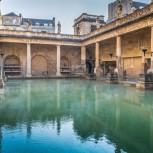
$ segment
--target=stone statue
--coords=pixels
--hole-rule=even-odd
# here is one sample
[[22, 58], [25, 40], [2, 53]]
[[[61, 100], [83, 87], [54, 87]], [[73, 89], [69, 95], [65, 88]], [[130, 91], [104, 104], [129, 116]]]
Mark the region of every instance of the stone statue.
[[118, 4], [116, 14], [117, 18], [121, 18], [122, 16], [123, 6], [121, 5], [121, 1], [119, 1]]
[[96, 27], [97, 29], [100, 28], [100, 20], [98, 16], [96, 19]]
[[62, 23], [58, 22], [57, 27], [57, 33], [60, 34], [61, 32], [61, 24]]
[[29, 19], [27, 21], [27, 30], [30, 31], [31, 29], [31, 23]]

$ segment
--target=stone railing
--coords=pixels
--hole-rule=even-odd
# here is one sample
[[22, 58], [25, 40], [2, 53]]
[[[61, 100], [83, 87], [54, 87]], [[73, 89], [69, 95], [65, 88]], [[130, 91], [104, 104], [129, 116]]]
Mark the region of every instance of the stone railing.
[[153, 4], [151, 4], [146, 7], [142, 9], [137, 10], [132, 13], [129, 15], [122, 18], [116, 20], [110, 23], [109, 23], [106, 25], [88, 34], [84, 35], [84, 39], [89, 39], [95, 36], [106, 32], [110, 30], [114, 30], [113, 29], [126, 24], [130, 22], [134, 21], [138, 19], [146, 16], [153, 13]]
[[78, 35], [74, 35], [62, 34], [50, 33], [34, 32], [25, 31], [17, 30], [11, 30], [1, 29], [0, 32], [0, 36], [6, 36], [21, 37], [35, 38], [50, 39], [64, 40], [75, 41], [82, 41], [83, 39], [83, 37]]

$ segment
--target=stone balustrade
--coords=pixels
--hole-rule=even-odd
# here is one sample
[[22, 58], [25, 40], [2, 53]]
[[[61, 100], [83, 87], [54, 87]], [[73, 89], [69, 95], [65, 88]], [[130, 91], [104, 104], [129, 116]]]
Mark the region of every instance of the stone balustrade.
[[142, 9], [137, 10], [132, 13], [129, 15], [122, 18], [116, 20], [110, 23], [109, 23], [105, 26], [101, 27], [101, 28], [94, 31], [90, 33], [85, 35], [84, 38], [85, 39], [89, 39], [97, 35], [104, 33], [120, 26], [122, 26], [126, 24], [134, 21], [140, 18], [144, 17], [148, 15], [153, 14], [153, 3], [151, 4], [146, 7]]
[[82, 41], [83, 39], [83, 37], [81, 36], [76, 35], [60, 34], [50, 33], [34, 32], [25, 31], [15, 30], [5, 30], [1, 29], [0, 32], [0, 36], [6, 36], [21, 37], [35, 38], [50, 39], [64, 40], [77, 41]]
[[[95, 37], [96, 36], [104, 34], [107, 32], [112, 31], [116, 28], [121, 27], [129, 23], [131, 23], [141, 18], [146, 17], [153, 14], [153, 3], [152, 3], [146, 7], [143, 8], [135, 11], [129, 15], [122, 18], [120, 18], [92, 32], [83, 36], [79, 35], [61, 34], [51, 33], [33, 32], [17, 30], [7, 30], [1, 29], [0, 32], [0, 36], [3, 37], [14, 37], [21, 38], [19, 37], [26, 38], [42, 39], [51, 40], [59, 40], [73, 42], [77, 42], [81, 43], [82, 42], [90, 39]], [[149, 26], [149, 24], [146, 25]], [[128, 32], [127, 30], [126, 32]]]

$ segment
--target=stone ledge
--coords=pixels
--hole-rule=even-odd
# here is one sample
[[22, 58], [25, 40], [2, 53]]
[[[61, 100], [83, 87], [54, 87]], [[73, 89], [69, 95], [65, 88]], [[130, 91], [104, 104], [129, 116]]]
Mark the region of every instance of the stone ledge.
[[0, 89], [3, 89], [4, 88], [4, 84], [3, 80], [0, 79]]

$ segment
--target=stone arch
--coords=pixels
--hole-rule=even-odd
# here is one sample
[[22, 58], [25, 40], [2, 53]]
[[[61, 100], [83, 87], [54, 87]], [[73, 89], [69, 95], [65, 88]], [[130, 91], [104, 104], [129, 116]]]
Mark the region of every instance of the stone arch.
[[3, 65], [4, 65], [3, 69], [4, 73], [4, 76], [8, 77], [9, 75], [9, 77], [16, 76], [20, 76], [21, 74], [21, 63], [19, 57], [18, 57], [15, 55], [8, 55], [4, 60]]
[[45, 56], [41, 55], [35, 55], [32, 59], [32, 75], [35, 76], [47, 76], [48, 74], [48, 61]]
[[21, 66], [21, 63], [19, 58], [15, 55], [8, 55], [4, 60], [4, 66]]
[[64, 56], [62, 56], [61, 59], [61, 65], [60, 63], [61, 68], [70, 68], [71, 66], [71, 62], [68, 57]]
[[89, 74], [93, 74], [94, 72], [94, 66], [92, 62], [90, 61], [86, 61], [86, 73]]

